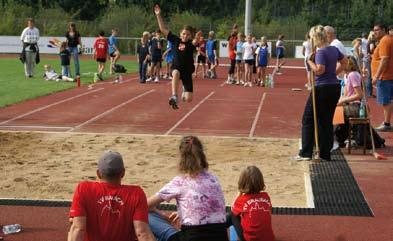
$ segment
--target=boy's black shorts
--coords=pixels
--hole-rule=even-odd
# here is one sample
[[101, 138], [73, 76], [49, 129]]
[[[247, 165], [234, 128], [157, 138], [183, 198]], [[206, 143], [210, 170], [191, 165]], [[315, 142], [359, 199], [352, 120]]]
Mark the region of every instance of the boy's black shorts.
[[96, 61], [102, 63], [106, 63], [106, 58], [96, 58]]
[[183, 84], [183, 85], [185, 92], [193, 92], [193, 84], [192, 75], [195, 69], [195, 67], [193, 66], [189, 68], [173, 66], [172, 69], [173, 70], [178, 70], [180, 73], [180, 78]]

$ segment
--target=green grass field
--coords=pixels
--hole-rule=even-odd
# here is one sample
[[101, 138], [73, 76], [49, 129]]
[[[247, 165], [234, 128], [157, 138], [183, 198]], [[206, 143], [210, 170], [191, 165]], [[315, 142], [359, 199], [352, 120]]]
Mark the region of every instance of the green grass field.
[[[51, 64], [55, 71], [60, 74], [61, 72], [60, 60], [58, 59], [41, 58], [41, 63], [35, 67], [35, 77], [30, 79], [25, 78], [24, 73], [24, 67], [17, 57], [13, 58], [0, 58], [1, 73], [0, 78], [0, 108], [27, 100], [76, 87], [76, 83], [66, 82], [45, 81], [42, 77], [44, 72], [43, 68], [44, 64]], [[80, 60], [81, 76], [81, 80], [82, 84], [93, 83], [93, 76], [98, 66], [94, 60]], [[138, 65], [136, 62], [128, 60], [119, 61], [119, 63], [125, 66], [129, 74], [137, 71]], [[106, 63], [106, 71], [108, 71], [109, 66], [109, 62]], [[73, 62], [71, 62], [71, 70], [73, 73]], [[109, 73], [103, 77], [106, 78], [110, 78]]]

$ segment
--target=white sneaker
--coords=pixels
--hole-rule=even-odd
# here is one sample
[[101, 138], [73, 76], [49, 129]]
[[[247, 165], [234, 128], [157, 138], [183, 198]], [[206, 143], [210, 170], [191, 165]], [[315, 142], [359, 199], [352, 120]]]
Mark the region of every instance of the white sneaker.
[[333, 146], [331, 150], [331, 152], [332, 152], [338, 149], [339, 147], [339, 143], [335, 140], [333, 144]]
[[158, 83], [159, 82], [159, 78], [157, 76], [154, 80], [155, 83]]
[[152, 77], [148, 77], [150, 78], [146, 79], [146, 82], [151, 82], [153, 80]]

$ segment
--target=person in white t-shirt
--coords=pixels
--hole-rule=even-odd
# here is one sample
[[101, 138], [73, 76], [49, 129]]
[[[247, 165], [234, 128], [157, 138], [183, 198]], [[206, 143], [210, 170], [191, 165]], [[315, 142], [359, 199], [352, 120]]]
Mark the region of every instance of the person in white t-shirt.
[[35, 26], [35, 24], [34, 19], [30, 18], [27, 21], [27, 26], [23, 31], [20, 38], [22, 42], [23, 47], [21, 59], [24, 64], [25, 72], [25, 76], [28, 78], [32, 78], [34, 75], [34, 70], [36, 62], [36, 58], [38, 53], [38, 41], [40, 37], [40, 35], [39, 31]]
[[304, 56], [304, 59], [307, 77], [307, 82], [305, 85], [305, 87], [309, 90], [311, 90], [311, 69], [307, 62], [312, 51], [312, 47], [309, 35], [309, 33], [306, 33], [305, 40], [302, 45], [303, 47], [302, 52]]
[[[336, 38], [336, 33], [333, 27], [329, 26], [325, 26], [324, 28], [327, 34], [327, 38], [330, 45], [331, 46], [335, 46], [344, 56], [344, 58], [348, 55], [346, 50], [344, 46], [341, 41]], [[337, 73], [337, 78], [341, 81], [341, 85], [344, 86], [345, 81], [344, 80], [344, 73], [343, 71], [339, 73]], [[336, 69], [344, 69], [345, 65], [344, 67], [339, 67], [340, 63], [338, 61]], [[343, 92], [343, 87], [342, 90]]]
[[254, 53], [257, 47], [255, 43], [252, 42], [252, 36], [249, 34], [246, 39], [247, 41], [244, 43], [242, 48], [244, 49], [243, 56], [244, 63], [245, 67], [245, 82], [244, 86], [247, 86], [252, 87], [252, 71], [254, 63]]

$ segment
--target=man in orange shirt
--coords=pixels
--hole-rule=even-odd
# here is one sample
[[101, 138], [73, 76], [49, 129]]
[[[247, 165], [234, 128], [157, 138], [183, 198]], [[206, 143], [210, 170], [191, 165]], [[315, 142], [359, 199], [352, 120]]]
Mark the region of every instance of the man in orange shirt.
[[384, 25], [380, 24], [375, 24], [373, 30], [375, 36], [379, 43], [374, 52], [372, 58], [372, 83], [377, 86], [377, 103], [383, 106], [384, 116], [384, 122], [375, 130], [382, 131], [393, 131], [390, 123], [393, 105], [391, 101], [393, 98], [393, 36], [389, 35], [386, 35], [386, 29]]

